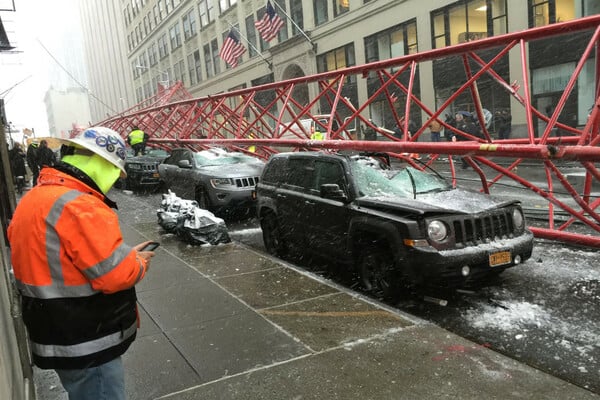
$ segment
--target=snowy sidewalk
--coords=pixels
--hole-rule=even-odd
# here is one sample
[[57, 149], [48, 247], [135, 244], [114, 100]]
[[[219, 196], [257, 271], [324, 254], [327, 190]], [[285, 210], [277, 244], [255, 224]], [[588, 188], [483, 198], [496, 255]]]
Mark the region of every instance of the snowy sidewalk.
[[[446, 398], [469, 399], [600, 399], [596, 395], [466, 340], [427, 322], [388, 308], [291, 266], [235, 243], [210, 247], [188, 246], [175, 236], [160, 234], [155, 222], [131, 221], [123, 227], [127, 243], [137, 243], [147, 239], [158, 239], [162, 242], [148, 275], [137, 290], [142, 320], [137, 339], [125, 356], [126, 382], [129, 399], [362, 399], [431, 399]], [[50, 389], [51, 378], [37, 385], [40, 399], [65, 399], [57, 387]]]

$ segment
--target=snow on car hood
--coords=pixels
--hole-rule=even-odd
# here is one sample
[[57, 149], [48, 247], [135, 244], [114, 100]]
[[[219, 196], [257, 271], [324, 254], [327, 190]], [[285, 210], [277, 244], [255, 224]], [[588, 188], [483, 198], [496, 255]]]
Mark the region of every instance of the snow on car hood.
[[482, 212], [491, 209], [500, 207], [517, 202], [516, 200], [510, 201], [499, 200], [489, 195], [466, 189], [458, 188], [445, 191], [435, 192], [422, 194], [418, 194], [416, 199], [408, 198], [380, 196], [376, 197], [365, 197], [357, 199], [357, 203], [362, 206], [380, 209], [400, 209], [407, 210], [421, 214], [432, 212], [455, 213], [462, 213], [469, 214]]

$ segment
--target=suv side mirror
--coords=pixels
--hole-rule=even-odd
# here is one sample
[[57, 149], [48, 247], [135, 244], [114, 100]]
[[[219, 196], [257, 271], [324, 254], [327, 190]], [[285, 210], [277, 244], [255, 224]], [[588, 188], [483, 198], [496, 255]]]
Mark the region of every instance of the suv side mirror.
[[341, 190], [338, 184], [324, 184], [320, 186], [320, 196], [323, 198], [341, 201], [346, 201], [347, 197], [343, 190]]
[[178, 163], [178, 166], [181, 168], [185, 168], [190, 169], [192, 167], [190, 161], [186, 159], [182, 160], [181, 159]]

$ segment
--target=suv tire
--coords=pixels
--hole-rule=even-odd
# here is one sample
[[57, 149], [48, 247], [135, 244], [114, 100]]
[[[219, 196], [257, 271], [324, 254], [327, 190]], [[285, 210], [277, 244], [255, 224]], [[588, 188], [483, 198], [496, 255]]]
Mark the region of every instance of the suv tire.
[[197, 187], [196, 190], [195, 198], [198, 203], [199, 207], [206, 210], [210, 210], [211, 206], [210, 200], [208, 196], [208, 194], [204, 187]]
[[357, 262], [357, 268], [360, 278], [361, 285], [365, 291], [379, 298], [387, 299], [391, 299], [398, 296], [398, 274], [394, 273], [394, 265], [392, 253], [387, 249], [379, 246], [372, 246], [364, 249], [360, 252]]

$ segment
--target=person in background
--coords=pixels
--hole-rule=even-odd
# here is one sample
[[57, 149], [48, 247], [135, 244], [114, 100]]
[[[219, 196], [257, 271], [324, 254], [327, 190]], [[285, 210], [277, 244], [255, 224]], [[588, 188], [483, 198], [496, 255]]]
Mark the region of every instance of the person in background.
[[498, 139], [509, 139], [511, 131], [512, 125], [512, 117], [510, 113], [505, 108], [500, 114], [498, 132]]
[[43, 369], [54, 369], [71, 400], [122, 400], [126, 399], [123, 364], [121, 357], [135, 339], [139, 320], [137, 312], [135, 285], [145, 277], [154, 252], [141, 250], [149, 241], [133, 246], [125, 243], [120, 227], [115, 203], [105, 196], [121, 174], [125, 174], [125, 143], [118, 133], [105, 127], [93, 127], [66, 141], [74, 148], [58, 162], [41, 170], [37, 185], [24, 195], [17, 206], [7, 232], [11, 250], [11, 259], [17, 287], [21, 295], [22, 315], [27, 329], [33, 363]]
[[46, 166], [52, 167], [56, 162], [56, 158], [54, 152], [49, 148], [46, 140], [41, 140], [39, 147], [37, 151], [37, 163], [40, 170]]
[[18, 192], [21, 193], [25, 187], [26, 179], [27, 172], [25, 163], [26, 155], [22, 148], [20, 143], [15, 143], [13, 147], [9, 152], [8, 155], [14, 182], [16, 186]]
[[36, 185], [40, 169], [37, 159], [37, 152], [39, 145], [36, 141], [32, 141], [29, 145], [27, 149], [26, 157], [28, 166], [32, 173], [32, 181], [31, 185], [32, 187]]
[[434, 119], [429, 125], [428, 127], [430, 131], [431, 135], [431, 141], [434, 142], [440, 142], [441, 140], [441, 132], [443, 128], [443, 127], [440, 121], [436, 119]]
[[[459, 113], [455, 115], [456, 128], [466, 133], [476, 137], [481, 137], [481, 133], [479, 129], [475, 124], [470, 117], [465, 116]], [[458, 141], [471, 140], [470, 138], [466, 138], [461, 135], [456, 135], [453, 137], [453, 141]], [[465, 158], [461, 156], [462, 169], [468, 169], [469, 165]]]
[[134, 156], [137, 156], [144, 151], [145, 145], [145, 135], [144, 131], [139, 128], [138, 126], [134, 126], [128, 136], [127, 139], [128, 144], [130, 145], [134, 152]]

